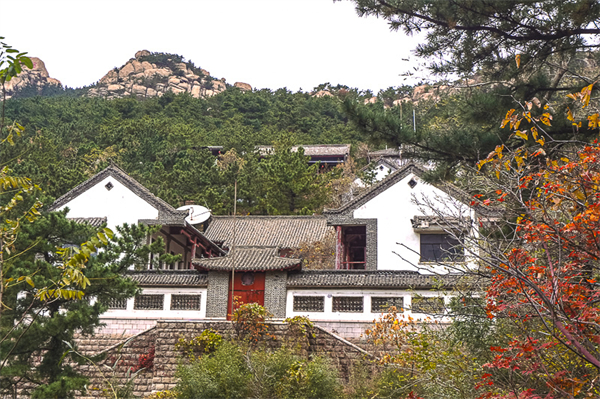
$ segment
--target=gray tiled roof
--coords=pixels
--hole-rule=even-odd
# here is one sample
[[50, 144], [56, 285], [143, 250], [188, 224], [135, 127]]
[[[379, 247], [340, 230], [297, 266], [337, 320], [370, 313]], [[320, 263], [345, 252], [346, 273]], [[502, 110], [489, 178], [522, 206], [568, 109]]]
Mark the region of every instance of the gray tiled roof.
[[386, 166], [390, 169], [392, 173], [400, 168], [400, 165], [382, 157], [380, 157], [373, 161], [372, 161], [361, 169], [362, 172], [369, 170], [372, 168], [374, 168], [378, 165], [382, 164]]
[[[304, 149], [304, 155], [309, 156], [344, 156], [349, 155], [351, 144], [320, 144], [318, 145], [301, 145], [293, 146], [291, 149], [292, 153], [297, 151], [300, 146]], [[268, 152], [273, 151], [273, 147], [265, 145], [263, 146], [257, 146], [256, 148], [259, 153], [263, 155], [267, 154]]]
[[386, 149], [369, 152], [368, 155], [371, 157], [399, 157], [400, 155], [400, 150], [397, 148], [388, 148], [390, 149]]
[[407, 271], [359, 271], [337, 270], [328, 270], [326, 271], [307, 271], [293, 272], [288, 274], [287, 283], [287, 287], [306, 288], [381, 288], [408, 289], [429, 289], [433, 288], [440, 289], [451, 287], [457, 279], [458, 275], [448, 275], [444, 276], [430, 275], [424, 275], [417, 272]]
[[127, 276], [138, 283], [142, 287], [179, 287], [183, 286], [198, 287], [206, 287], [208, 283], [207, 273], [194, 270], [146, 270], [144, 271], [133, 271], [127, 272]]
[[299, 266], [302, 259], [280, 257], [278, 248], [271, 247], [267, 248], [261, 247], [237, 247], [231, 251], [228, 255], [222, 257], [206, 258], [196, 258], [193, 262], [194, 266], [206, 270], [217, 270], [230, 271], [234, 268], [235, 270], [246, 271], [284, 270]]
[[104, 217], [89, 217], [85, 218], [81, 217], [79, 218], [67, 218], [67, 219], [75, 222], [81, 224], [87, 224], [93, 227], [101, 227], [106, 224], [108, 218]]
[[[327, 226], [326, 218], [322, 216], [247, 216], [241, 217], [237, 216], [236, 221], [236, 246], [255, 246], [266, 247], [297, 248], [303, 242], [313, 242], [321, 240], [331, 228]], [[232, 246], [234, 231], [234, 218], [230, 216], [213, 216], [205, 233], [206, 237], [213, 241], [224, 242], [226, 246]]]

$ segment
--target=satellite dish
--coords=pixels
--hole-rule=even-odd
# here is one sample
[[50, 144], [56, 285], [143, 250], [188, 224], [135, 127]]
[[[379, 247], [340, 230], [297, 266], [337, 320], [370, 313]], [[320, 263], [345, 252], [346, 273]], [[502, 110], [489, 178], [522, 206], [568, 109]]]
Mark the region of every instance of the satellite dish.
[[203, 206], [197, 205], [186, 205], [176, 209], [180, 211], [184, 210], [188, 210], [188, 215], [185, 219], [189, 224], [194, 225], [199, 224], [204, 222], [210, 218], [211, 214], [209, 209]]

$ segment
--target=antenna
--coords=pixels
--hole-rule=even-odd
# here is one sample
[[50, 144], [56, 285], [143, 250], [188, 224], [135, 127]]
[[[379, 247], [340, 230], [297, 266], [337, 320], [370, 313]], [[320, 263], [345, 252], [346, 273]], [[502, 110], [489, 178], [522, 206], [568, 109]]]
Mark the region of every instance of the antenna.
[[188, 215], [185, 219], [190, 225], [194, 225], [202, 223], [209, 219], [211, 215], [211, 211], [206, 207], [198, 205], [186, 205], [176, 209], [180, 211], [184, 210], [188, 210]]

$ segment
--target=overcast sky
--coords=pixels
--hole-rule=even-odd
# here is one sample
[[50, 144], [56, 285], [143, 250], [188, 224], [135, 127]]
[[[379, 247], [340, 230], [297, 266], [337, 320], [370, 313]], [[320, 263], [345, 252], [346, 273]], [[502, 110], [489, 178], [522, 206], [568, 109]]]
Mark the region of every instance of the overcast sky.
[[69, 87], [80, 87], [96, 82], [112, 68], [123, 66], [139, 49], [180, 54], [217, 78], [225, 77], [228, 83], [245, 82], [256, 88], [283, 88], [308, 91], [321, 83], [343, 84], [365, 90], [370, 89], [374, 91], [413, 82], [400, 75], [415, 66], [419, 60], [411, 53], [418, 43], [418, 38], [390, 31], [386, 22], [373, 17], [359, 18], [350, 1], [335, 2], [331, 0], [118, 0], [74, 0], [70, 1], [48, 0], [9, 0], [0, 0], [0, 10], [11, 10], [9, 16], [0, 16], [0, 34], [8, 44], [43, 60], [50, 75]]

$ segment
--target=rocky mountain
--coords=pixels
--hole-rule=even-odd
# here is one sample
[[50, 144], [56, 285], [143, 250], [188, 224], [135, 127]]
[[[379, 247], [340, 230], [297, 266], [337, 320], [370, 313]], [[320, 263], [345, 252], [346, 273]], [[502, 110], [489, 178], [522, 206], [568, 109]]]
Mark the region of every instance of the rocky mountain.
[[50, 77], [43, 61], [36, 57], [30, 57], [32, 61], [33, 65], [32, 69], [25, 67], [22, 73], [10, 80], [5, 87], [7, 100], [25, 88], [32, 88], [39, 90], [46, 86], [61, 86], [61, 82], [58, 80]]
[[[183, 57], [174, 54], [158, 53], [152, 53], [146, 50], [137, 52], [133, 58], [119, 68], [115, 68], [109, 72], [96, 83], [82, 89], [81, 93], [86, 96], [93, 97], [101, 97], [109, 99], [133, 96], [140, 98], [160, 96], [169, 91], [176, 93], [186, 92], [197, 98], [206, 98], [217, 94], [227, 89], [226, 78], [217, 79], [211, 76], [209, 72], [195, 66], [191, 61], [185, 62]], [[45, 86], [52, 85], [61, 86], [61, 82], [49, 76], [44, 64], [39, 58], [31, 57], [34, 64], [34, 69], [24, 68], [23, 72], [13, 79], [7, 86], [7, 99], [26, 88], [34, 88], [39, 94]], [[233, 86], [245, 91], [251, 91], [253, 86], [242, 82], [236, 82]]]
[[[185, 62], [181, 56], [162, 53], [152, 53], [146, 50], [136, 52], [134, 57], [121, 67], [111, 70], [95, 85], [89, 89], [87, 95], [91, 97], [117, 98], [126, 96], [147, 97], [154, 97], [163, 95], [167, 90], [176, 93], [189, 92], [194, 98], [204, 98], [213, 96], [227, 89], [226, 78], [217, 79], [211, 76], [209, 72], [196, 66], [191, 62]], [[243, 90], [253, 90], [248, 83], [237, 82], [233, 85]]]

